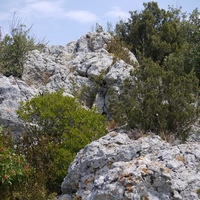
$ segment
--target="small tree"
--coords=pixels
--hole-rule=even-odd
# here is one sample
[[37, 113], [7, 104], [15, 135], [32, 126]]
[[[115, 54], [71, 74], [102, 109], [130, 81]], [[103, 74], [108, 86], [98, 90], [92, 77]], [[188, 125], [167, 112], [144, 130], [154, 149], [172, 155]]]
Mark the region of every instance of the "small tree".
[[44, 41], [40, 42], [37, 43], [35, 38], [34, 36], [30, 36], [30, 33], [32, 26], [29, 28], [26, 27], [26, 25], [22, 24], [20, 19], [16, 18], [16, 16], [14, 13], [10, 26], [10, 36], [8, 33], [0, 42], [0, 66], [1, 70], [5, 76], [9, 76], [12, 75], [16, 77], [21, 77], [23, 72], [23, 65], [27, 55], [28, 55], [29, 51], [34, 50], [32, 49], [40, 48], [44, 46]]
[[21, 150], [25, 155], [30, 164], [36, 169], [37, 175], [36, 180], [40, 179], [41, 183], [45, 184], [49, 191], [58, 192], [58, 187], [59, 189], [63, 179], [66, 175], [69, 164], [72, 162], [77, 152], [93, 140], [98, 138], [106, 133], [105, 124], [105, 118], [93, 110], [88, 110], [82, 107], [80, 103], [75, 99], [68, 96], [64, 96], [62, 91], [51, 93], [46, 93], [42, 95], [39, 95], [29, 101], [21, 103], [21, 106], [17, 113], [22, 120], [27, 123], [31, 123], [33, 125], [27, 125], [26, 131], [23, 135]]

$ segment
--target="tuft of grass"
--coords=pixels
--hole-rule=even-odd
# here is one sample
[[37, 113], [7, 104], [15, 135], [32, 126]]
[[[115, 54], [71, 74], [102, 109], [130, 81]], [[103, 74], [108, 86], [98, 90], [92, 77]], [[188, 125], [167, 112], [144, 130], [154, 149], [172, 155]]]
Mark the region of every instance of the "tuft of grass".
[[200, 198], [200, 188], [196, 189], [196, 192], [199, 198]]

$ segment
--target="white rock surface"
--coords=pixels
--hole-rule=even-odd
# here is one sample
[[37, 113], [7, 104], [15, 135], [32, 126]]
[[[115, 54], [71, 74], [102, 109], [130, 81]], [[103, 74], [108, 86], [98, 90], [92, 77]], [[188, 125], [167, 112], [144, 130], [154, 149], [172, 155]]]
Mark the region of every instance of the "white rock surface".
[[38, 93], [38, 90], [34, 88], [28, 86], [25, 82], [11, 76], [11, 77], [0, 76], [0, 125], [2, 125], [5, 127], [9, 127], [17, 134], [21, 132], [22, 125], [16, 113], [16, 111], [19, 107], [19, 102], [21, 101], [25, 101], [31, 98]]

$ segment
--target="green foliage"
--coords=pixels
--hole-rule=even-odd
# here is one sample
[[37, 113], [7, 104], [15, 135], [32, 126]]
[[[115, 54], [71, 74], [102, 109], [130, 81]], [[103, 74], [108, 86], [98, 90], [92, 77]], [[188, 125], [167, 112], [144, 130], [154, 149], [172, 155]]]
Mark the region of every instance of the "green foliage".
[[32, 27], [28, 28], [23, 24], [21, 24], [21, 20], [17, 18], [16, 17], [14, 13], [13, 19], [10, 26], [11, 26], [11, 31], [9, 36], [9, 34], [5, 35], [5, 36], [1, 42], [0, 40], [0, 68], [4, 75], [8, 76], [12, 75], [16, 77], [21, 77], [23, 72], [23, 64], [28, 54], [28, 52], [34, 49], [43, 48], [44, 44], [45, 43], [41, 42], [36, 43], [35, 38], [34, 36], [30, 36], [30, 32]]
[[96, 24], [91, 26], [91, 31], [93, 32], [100, 33], [104, 31], [103, 26], [98, 23], [96, 23]]
[[[10, 136], [8, 136], [2, 131], [1, 130], [0, 137], [0, 162], [0, 184], [3, 185], [11, 185], [17, 182], [21, 181], [24, 175], [26, 166], [25, 164], [25, 160], [23, 156], [18, 155], [15, 153], [15, 149], [11, 147], [11, 144], [7, 143], [8, 139], [6, 139]], [[6, 145], [5, 143], [6, 141]]]
[[111, 22], [107, 22], [107, 26], [106, 31], [109, 33], [111, 33], [109, 34], [113, 36], [114, 34], [113, 26]]
[[90, 84], [85, 84], [80, 87], [79, 88], [75, 82], [73, 82], [73, 95], [81, 102], [89, 108], [92, 108], [93, 105], [95, 100], [96, 96], [106, 84], [104, 80], [105, 76], [105, 72], [102, 70], [100, 74], [98, 76], [90, 77]]
[[[152, 60], [157, 62], [162, 63], [165, 57], [171, 53], [176, 51], [180, 49], [185, 42], [184, 22], [186, 18], [185, 13], [182, 13], [180, 9], [176, 9], [169, 7], [168, 11], [159, 8], [157, 2], [149, 2], [143, 4], [145, 9], [140, 12], [138, 11], [131, 11], [129, 21], [125, 22], [122, 21], [116, 25], [116, 34], [121, 40], [125, 42], [131, 46], [131, 51], [135, 54], [138, 59], [139, 55], [141, 57], [151, 58]], [[139, 61], [140, 64], [140, 58]]]
[[141, 12], [137, 11], [130, 12], [130, 19], [126, 22], [121, 21], [116, 25], [115, 34], [115, 38], [117, 38], [123, 43], [129, 44], [130, 49], [136, 56], [139, 62], [140, 66], [136, 67], [132, 74], [132, 78], [126, 81], [121, 90], [119, 96], [115, 94], [115, 98], [111, 102], [111, 111], [115, 121], [122, 124], [127, 123], [130, 128], [138, 127], [143, 130], [170, 135], [171, 133], [184, 139], [187, 137], [189, 126], [199, 115], [199, 82], [197, 78], [200, 78], [199, 67], [200, 59], [199, 52], [200, 48], [199, 19], [200, 14], [196, 9], [188, 16], [180, 10], [169, 6], [168, 10], [160, 9], [156, 2], [143, 3], [144, 8]]
[[0, 129], [0, 190], [1, 198], [4, 199], [13, 199], [16, 194], [16, 192], [20, 190], [20, 185], [22, 185], [26, 182], [26, 178], [28, 177], [32, 170], [29, 165], [26, 161], [24, 156], [19, 154], [17, 154], [16, 149], [14, 146], [13, 140], [11, 134], [5, 132], [1, 126]]
[[132, 73], [132, 79], [127, 80], [121, 89], [123, 89], [121, 93], [111, 105], [114, 119], [122, 123], [127, 123], [130, 128], [134, 128], [137, 127], [145, 131], [152, 131], [159, 134], [163, 133], [167, 135], [173, 134], [182, 138], [184, 140], [187, 136], [189, 126], [199, 115], [198, 103], [199, 101], [198, 93], [199, 95], [198, 80], [193, 73], [186, 74], [183, 69], [183, 63], [180, 58], [174, 55], [170, 55], [164, 62], [163, 67], [149, 59], [145, 59], [143, 63]]
[[103, 32], [103, 28], [100, 24], [96, 23], [95, 27], [95, 31], [98, 33], [99, 33]]
[[185, 22], [185, 32], [187, 36], [187, 40], [188, 44], [186, 49], [185, 47], [185, 70], [191, 72], [189, 71], [193, 71], [195, 72], [197, 77], [200, 79], [200, 31], [199, 33], [200, 25], [200, 13], [197, 8], [190, 14], [188, 21]]
[[164, 61], [170, 54], [178, 52], [182, 52], [183, 56], [184, 64], [184, 69], [186, 73], [195, 72], [196, 76], [200, 79], [200, 38], [200, 34], [199, 30], [200, 26], [200, 12], [196, 8], [192, 13], [188, 15], [180, 9], [170, 7], [166, 10], [159, 8], [157, 2], [149, 2], [143, 4], [145, 8], [141, 11], [131, 11], [129, 20], [126, 22], [121, 21], [116, 25], [115, 32], [115, 37], [119, 38], [121, 42], [125, 42], [136, 56], [139, 62], [143, 62], [143, 58], [151, 58], [155, 62], [157, 62], [162, 65]]
[[105, 118], [94, 110], [88, 110], [82, 107], [82, 105], [74, 98], [67, 96], [63, 96], [63, 91], [59, 91], [52, 93], [47, 93], [37, 96], [29, 101], [21, 103], [21, 106], [17, 113], [22, 120], [27, 123], [26, 131], [23, 135], [23, 139], [20, 141], [21, 145], [20, 150], [26, 157], [31, 166], [36, 169], [36, 173], [34, 179], [41, 184], [45, 185], [48, 191], [53, 192], [58, 192], [63, 179], [66, 175], [69, 164], [72, 162], [77, 152], [93, 140], [98, 138], [106, 133], [105, 126]]

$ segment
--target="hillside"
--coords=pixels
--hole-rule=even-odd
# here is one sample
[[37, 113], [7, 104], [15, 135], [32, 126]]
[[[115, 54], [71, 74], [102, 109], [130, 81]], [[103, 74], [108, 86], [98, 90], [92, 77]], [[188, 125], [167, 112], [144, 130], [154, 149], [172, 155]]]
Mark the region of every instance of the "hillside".
[[[199, 199], [200, 181], [200, 167], [199, 163], [200, 159], [199, 132], [199, 124], [197, 123], [191, 129], [189, 138], [185, 144], [180, 144], [180, 141], [172, 141], [169, 143], [152, 133], [147, 133], [145, 136], [136, 129], [132, 131], [120, 128], [109, 130], [108, 134], [96, 141], [94, 141], [79, 152], [70, 166], [68, 173], [61, 186], [63, 194], [57, 199], [62, 200], [82, 199], [85, 200], [127, 200], [131, 199], [142, 200], [166, 200], [168, 199], [179, 200], [185, 199], [190, 200], [195, 200]], [[28, 58], [24, 64], [24, 70], [21, 78], [0, 76], [0, 123], [6, 127], [11, 127], [12, 134], [20, 134], [23, 129], [23, 122], [16, 116], [16, 111], [19, 107], [19, 102], [28, 100], [32, 98], [36, 95], [43, 95], [47, 90], [51, 92], [57, 91], [62, 88], [65, 94], [73, 96], [86, 90], [86, 92], [81, 95], [84, 105], [90, 108], [96, 105], [100, 113], [104, 114], [108, 114], [108, 98], [110, 98], [108, 91], [111, 87], [118, 91], [124, 80], [130, 76], [130, 71], [134, 70], [135, 66], [128, 64], [120, 59], [116, 59], [114, 55], [108, 52], [106, 47], [112, 39], [110, 33], [101, 32], [99, 33], [88, 33], [76, 41], [70, 43], [65, 46], [46, 46], [42, 51], [34, 50], [29, 54]], [[133, 54], [129, 52], [130, 60], [137, 65], [137, 60]]]

